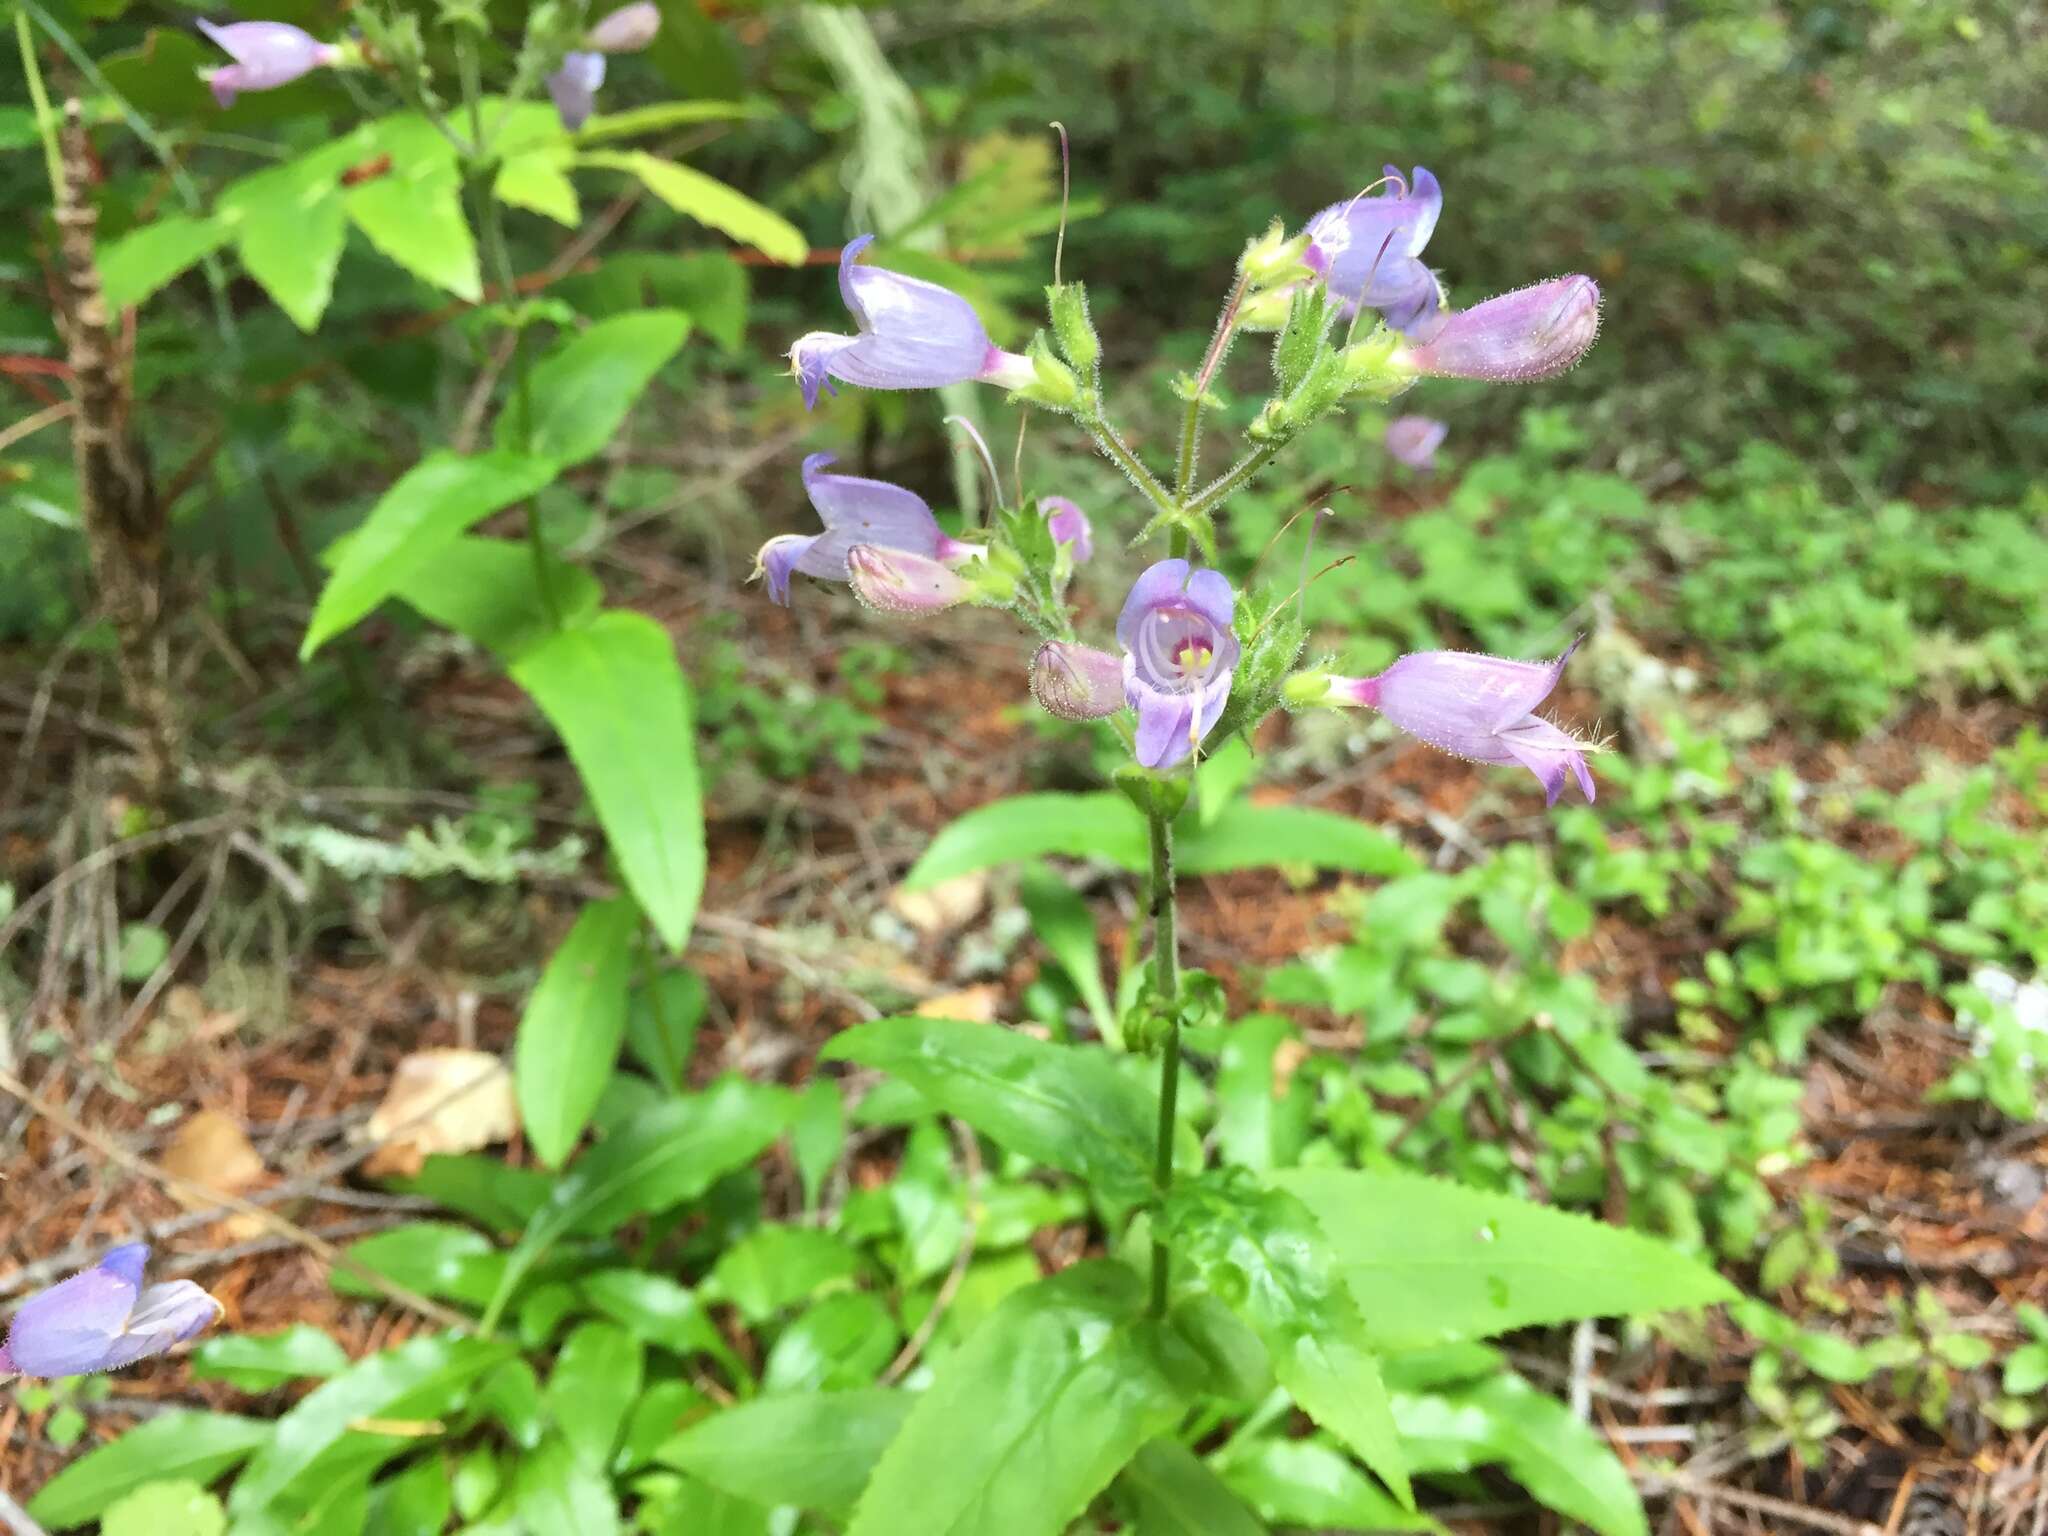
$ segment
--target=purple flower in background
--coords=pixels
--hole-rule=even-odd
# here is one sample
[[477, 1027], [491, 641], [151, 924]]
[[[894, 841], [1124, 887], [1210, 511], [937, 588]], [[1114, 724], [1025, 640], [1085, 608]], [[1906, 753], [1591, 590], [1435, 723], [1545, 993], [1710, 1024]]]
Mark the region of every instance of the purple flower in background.
[[821, 453], [807, 457], [801, 469], [806, 493], [824, 525], [823, 533], [810, 535], [783, 534], [769, 540], [757, 555], [756, 576], [764, 575], [773, 601], [787, 606], [791, 573], [798, 572], [824, 580], [849, 581], [848, 555], [857, 545], [903, 551], [948, 565], [980, 554], [979, 546], [955, 540], [941, 531], [926, 502], [912, 491], [877, 480], [824, 472], [834, 455]]
[[1591, 348], [1598, 333], [1600, 298], [1597, 284], [1587, 276], [1573, 275], [1543, 282], [1492, 298], [1470, 309], [1443, 316], [1419, 333], [1404, 353], [1407, 364], [1423, 375], [1502, 382], [1528, 382], [1548, 379], [1569, 370]]
[[31, 1297], [14, 1315], [4, 1345], [0, 1345], [0, 1377], [12, 1373], [41, 1378], [62, 1377], [118, 1368], [163, 1351], [201, 1331], [220, 1315], [221, 1305], [192, 1281], [180, 1280], [143, 1288], [141, 1283], [149, 1249], [145, 1244], [129, 1244], [109, 1251], [98, 1264]]
[[1092, 529], [1089, 519], [1080, 507], [1070, 499], [1058, 496], [1047, 496], [1040, 499], [1039, 510], [1047, 519], [1056, 546], [1064, 546], [1073, 565], [1085, 564], [1093, 555]]
[[1305, 260], [1312, 270], [1322, 272], [1330, 292], [1343, 299], [1350, 313], [1362, 306], [1378, 310], [1390, 326], [1412, 335], [1436, 313], [1441, 300], [1436, 278], [1419, 259], [1435, 228], [1442, 206], [1441, 187], [1428, 169], [1417, 166], [1410, 181], [1391, 165], [1385, 167], [1387, 190], [1376, 196], [1361, 195], [1323, 210], [1307, 224], [1311, 245]]
[[649, 47], [659, 30], [661, 18], [658, 6], [650, 0], [641, 0], [608, 13], [591, 28], [585, 39], [587, 47], [603, 53], [637, 52]]
[[1552, 662], [1522, 662], [1454, 650], [1405, 654], [1375, 678], [1333, 678], [1326, 702], [1372, 707], [1405, 732], [1434, 747], [1472, 761], [1500, 765], [1519, 764], [1534, 773], [1545, 789], [1547, 804], [1555, 805], [1569, 769], [1590, 803], [1596, 790], [1583, 754], [1598, 749], [1532, 713], [1553, 691], [1577, 642]]
[[1168, 767], [1184, 759], [1215, 724], [1227, 701], [1241, 648], [1232, 628], [1235, 596], [1225, 576], [1211, 569], [1192, 569], [1186, 559], [1169, 559], [1153, 564], [1136, 579], [1118, 620], [1116, 635], [1125, 653], [1122, 666], [1125, 700], [1139, 713], [1136, 759], [1150, 769]]
[[873, 608], [896, 614], [922, 614], [950, 608], [970, 599], [974, 588], [944, 561], [903, 549], [861, 544], [847, 551], [848, 578], [857, 597]]
[[833, 394], [832, 379], [871, 389], [923, 389], [976, 380], [1014, 389], [1034, 383], [1036, 375], [1028, 358], [994, 347], [973, 307], [963, 298], [939, 285], [876, 267], [856, 265], [856, 258], [875, 237], [866, 234], [848, 243], [842, 252], [839, 277], [842, 296], [858, 327], [857, 336], [814, 331], [799, 339], [789, 352], [793, 372], [801, 382], [807, 408], [814, 408], [821, 389]]
[[606, 74], [605, 54], [641, 51], [650, 45], [660, 28], [660, 12], [656, 5], [643, 0], [606, 14], [585, 36], [585, 49], [566, 54], [560, 67], [547, 78], [546, 84], [564, 128], [575, 133], [594, 111], [595, 93], [602, 87]]
[[232, 105], [240, 92], [272, 90], [297, 80], [315, 68], [331, 65], [341, 56], [338, 46], [321, 43], [300, 27], [272, 21], [237, 22], [220, 27], [200, 18], [195, 25], [235, 61], [211, 70], [204, 76], [218, 104], [224, 109]]
[[1043, 709], [1056, 717], [1075, 721], [1101, 718], [1114, 713], [1125, 705], [1122, 659], [1114, 654], [1072, 642], [1056, 641], [1043, 645], [1033, 657], [1030, 674], [1031, 691]]
[[579, 51], [566, 55], [559, 69], [547, 77], [546, 85], [563, 127], [571, 132], [578, 131], [594, 110], [594, 94], [603, 84], [606, 73], [606, 60], [601, 52]]
[[1447, 424], [1422, 415], [1403, 415], [1392, 420], [1387, 427], [1384, 440], [1386, 449], [1391, 456], [1404, 465], [1420, 471], [1434, 469], [1436, 453], [1447, 435]]

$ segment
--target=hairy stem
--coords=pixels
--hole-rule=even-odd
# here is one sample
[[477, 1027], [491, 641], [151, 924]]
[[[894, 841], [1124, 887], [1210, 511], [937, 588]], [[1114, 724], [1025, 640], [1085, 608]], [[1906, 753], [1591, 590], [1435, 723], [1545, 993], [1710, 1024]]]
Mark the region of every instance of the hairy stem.
[[1251, 478], [1281, 451], [1281, 444], [1270, 444], [1255, 450], [1244, 457], [1187, 503], [1185, 510], [1190, 516], [1208, 512]]
[[1185, 506], [1193, 494], [1193, 478], [1196, 469], [1200, 419], [1209, 386], [1217, 373], [1233, 339], [1248, 284], [1247, 276], [1240, 273], [1218, 321], [1212, 340], [1196, 379], [1184, 418], [1176, 475], [1176, 499]]
[[1165, 488], [1123, 440], [1114, 427], [1097, 413], [1078, 418], [1103, 454], [1120, 466], [1158, 513], [1173, 514], [1177, 504]]
[[[1171, 822], [1155, 812], [1149, 819], [1151, 858], [1151, 909], [1154, 937], [1153, 967], [1156, 992], [1166, 1001], [1170, 1023], [1162, 1051], [1155, 1184], [1162, 1205], [1171, 1187], [1180, 1061], [1180, 1029], [1178, 1013], [1179, 969]], [[1171, 1254], [1156, 1220], [1153, 1227], [1150, 1311], [1154, 1317], [1164, 1316], [1168, 1300]]]

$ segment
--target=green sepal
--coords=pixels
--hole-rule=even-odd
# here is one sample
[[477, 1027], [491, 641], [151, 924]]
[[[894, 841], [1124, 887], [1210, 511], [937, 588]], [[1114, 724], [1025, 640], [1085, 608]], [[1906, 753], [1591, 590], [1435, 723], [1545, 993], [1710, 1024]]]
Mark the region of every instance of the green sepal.
[[1094, 379], [1101, 355], [1100, 343], [1089, 314], [1085, 285], [1079, 282], [1047, 286], [1046, 292], [1054, 334], [1062, 354], [1078, 373], [1087, 379]]

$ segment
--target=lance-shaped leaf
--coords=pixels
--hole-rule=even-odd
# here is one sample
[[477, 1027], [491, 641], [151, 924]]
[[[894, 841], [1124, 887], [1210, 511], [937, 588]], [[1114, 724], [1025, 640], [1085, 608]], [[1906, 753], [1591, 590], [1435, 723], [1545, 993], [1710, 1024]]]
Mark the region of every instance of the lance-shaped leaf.
[[498, 447], [550, 459], [562, 468], [594, 456], [606, 446], [655, 375], [679, 351], [690, 331], [690, 317], [677, 310], [651, 309], [614, 315], [565, 340], [537, 364], [531, 377], [532, 421], [523, 423], [516, 402], [501, 411], [495, 430]]
[[825, 1059], [851, 1060], [901, 1077], [939, 1108], [962, 1119], [1013, 1152], [1081, 1176], [1112, 1201], [1132, 1203], [1148, 1198], [1152, 1179], [1153, 1107], [1146, 1093], [1100, 1049], [1056, 1045], [991, 1025], [905, 1016], [866, 1023], [835, 1037], [822, 1054]]
[[1308, 1415], [1341, 1439], [1408, 1504], [1412, 1505], [1405, 1460], [1376, 1357], [1369, 1346], [1365, 1323], [1338, 1275], [1335, 1259], [1305, 1204], [1283, 1191], [1261, 1188], [1237, 1173], [1219, 1173], [1181, 1184], [1169, 1199], [1161, 1219], [1177, 1256], [1184, 1253], [1210, 1286], [1263, 1337], [1276, 1377]]
[[189, 268], [233, 237], [233, 225], [224, 218], [172, 216], [152, 221], [105, 245], [97, 255], [107, 305], [117, 309], [139, 304]]
[[852, 1391], [779, 1393], [745, 1402], [696, 1423], [666, 1443], [656, 1454], [657, 1461], [690, 1473], [735, 1496], [767, 1506], [790, 1504], [839, 1516], [852, 1509], [887, 1446], [894, 1440], [917, 1399], [902, 1390], [870, 1388]]
[[1010, 1295], [964, 1345], [948, 1355], [882, 1457], [856, 1508], [846, 1536], [1057, 1536], [1147, 1441], [1174, 1424], [1187, 1406], [1176, 1383], [1201, 1370], [1198, 1360], [1179, 1337], [1144, 1316], [1144, 1285], [1134, 1272], [1109, 1262], [1083, 1263]]
[[619, 898], [586, 906], [551, 958], [529, 1000], [516, 1038], [514, 1076], [522, 1123], [542, 1162], [558, 1165], [574, 1147], [615, 1068], [626, 1021], [629, 982], [641, 911], [631, 899]]
[[1654, 1239], [1580, 1215], [1407, 1172], [1300, 1169], [1273, 1175], [1273, 1184], [1295, 1195], [1313, 1212], [1377, 1346], [1390, 1349], [1423, 1347], [1452, 1339], [1482, 1338], [1526, 1326], [1716, 1303], [1735, 1299], [1738, 1293], [1714, 1271]]
[[585, 786], [625, 880], [664, 942], [679, 952], [687, 939], [704, 883], [706, 854], [689, 690], [667, 631], [638, 613], [610, 610], [582, 625], [557, 632], [521, 652], [510, 670], [561, 735]]
[[752, 246], [774, 261], [791, 265], [802, 262], [810, 250], [807, 238], [785, 218], [731, 187], [692, 168], [640, 151], [621, 152], [599, 151], [580, 156], [581, 164], [626, 171], [637, 176], [649, 191], [680, 213], [724, 233], [742, 245]]

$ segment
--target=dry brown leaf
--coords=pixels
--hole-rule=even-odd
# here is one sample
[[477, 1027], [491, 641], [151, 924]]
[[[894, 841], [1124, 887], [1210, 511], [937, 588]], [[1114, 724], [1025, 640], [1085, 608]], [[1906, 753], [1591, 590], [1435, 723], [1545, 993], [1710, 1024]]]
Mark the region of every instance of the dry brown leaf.
[[918, 1004], [914, 1012], [919, 1017], [956, 1020], [977, 1023], [992, 1023], [996, 1021], [1003, 994], [1002, 988], [994, 984], [976, 984], [963, 989], [935, 996]]
[[363, 1163], [364, 1172], [373, 1176], [418, 1174], [427, 1155], [463, 1153], [508, 1140], [519, 1131], [519, 1118], [511, 1077], [502, 1059], [489, 1052], [459, 1049], [434, 1049], [410, 1053], [399, 1062], [383, 1101], [360, 1132], [360, 1139], [385, 1142]]
[[989, 881], [986, 871], [974, 871], [926, 888], [911, 892], [899, 887], [891, 893], [887, 903], [893, 912], [926, 939], [937, 939], [967, 924], [981, 911], [987, 897]]
[[[188, 1184], [216, 1196], [242, 1196], [266, 1182], [268, 1174], [265, 1163], [235, 1118], [219, 1110], [201, 1109], [183, 1120], [161, 1159], [162, 1169]], [[233, 1242], [247, 1241], [265, 1230], [260, 1218], [240, 1213], [225, 1217], [219, 1225], [226, 1240]], [[189, 1210], [203, 1210], [219, 1203], [203, 1194], [172, 1189], [173, 1197]]]

